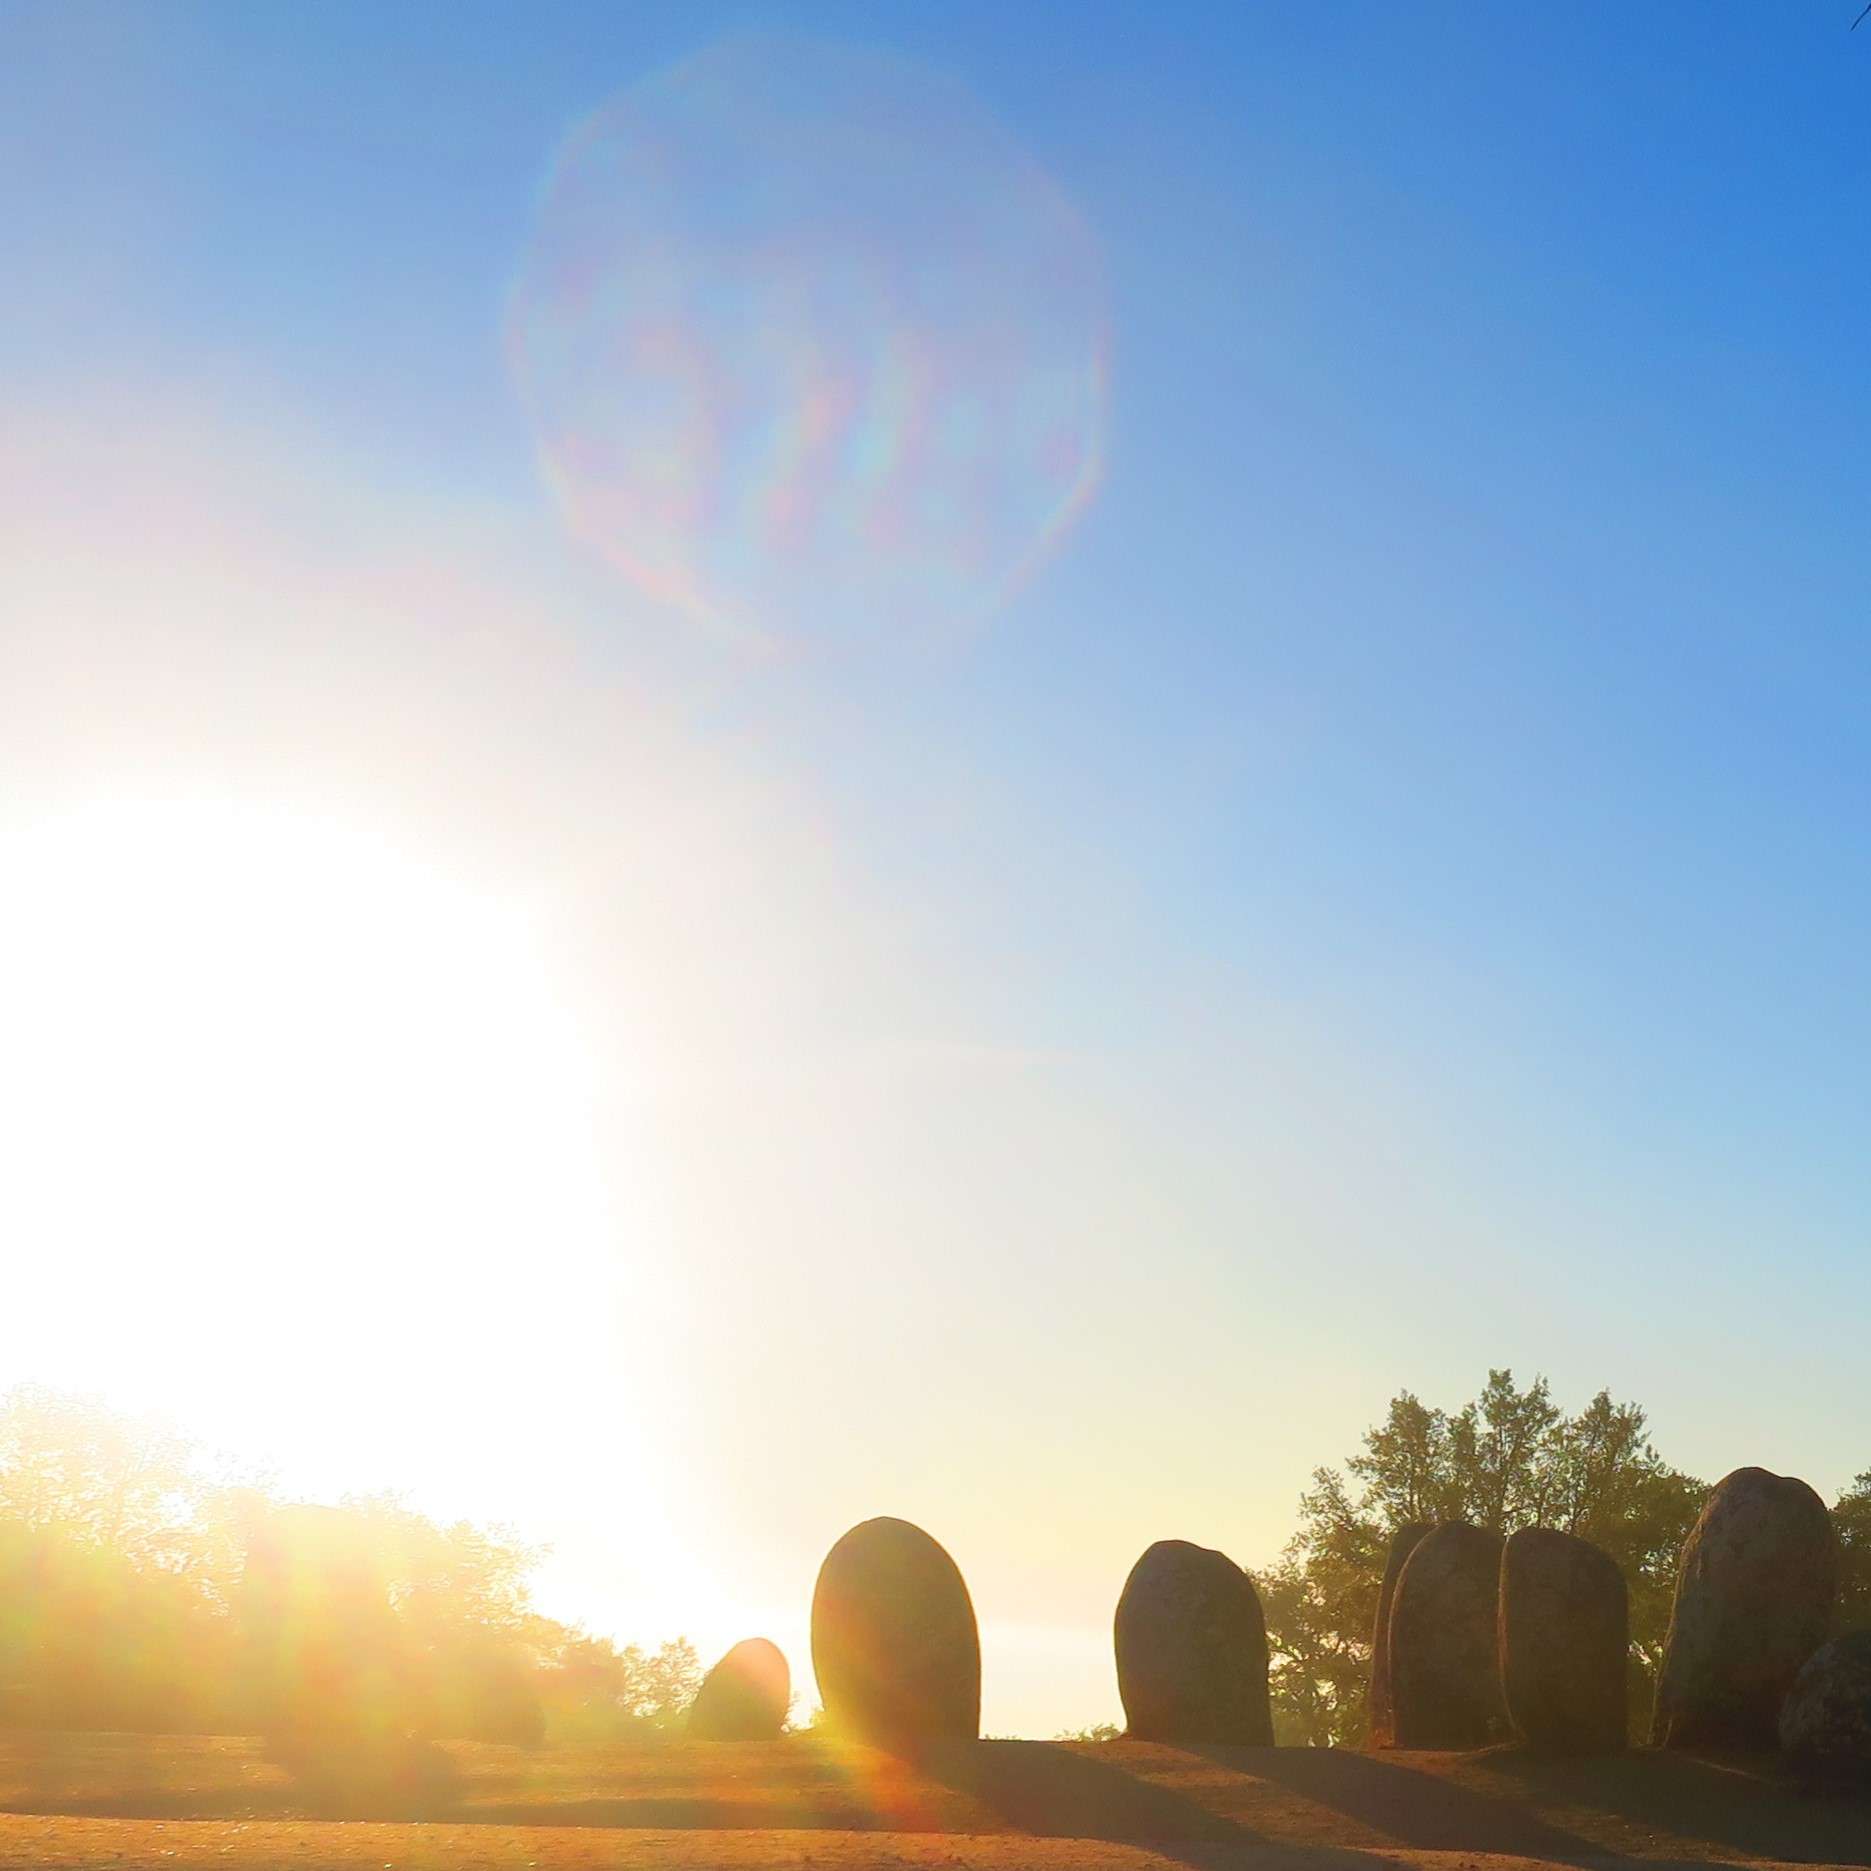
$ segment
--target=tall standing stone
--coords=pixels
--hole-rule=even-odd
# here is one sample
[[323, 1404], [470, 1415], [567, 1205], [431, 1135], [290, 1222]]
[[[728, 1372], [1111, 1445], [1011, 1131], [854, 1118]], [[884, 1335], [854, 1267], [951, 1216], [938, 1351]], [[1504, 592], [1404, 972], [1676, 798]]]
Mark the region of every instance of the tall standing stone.
[[880, 1517], [851, 1528], [829, 1551], [818, 1576], [811, 1612], [811, 1650], [821, 1699], [832, 1727], [890, 1751], [911, 1753], [923, 1742], [978, 1738], [981, 1671], [978, 1630], [966, 1584], [950, 1555], [922, 1529], [900, 1519]]
[[687, 1729], [692, 1738], [719, 1741], [770, 1740], [780, 1736], [791, 1701], [790, 1671], [783, 1653], [769, 1640], [754, 1637], [734, 1644], [708, 1673], [688, 1710]]
[[1749, 1466], [1733, 1472], [1715, 1487], [1684, 1546], [1657, 1694], [1652, 1742], [1662, 1747], [1773, 1748], [1781, 1703], [1802, 1666], [1826, 1638], [1838, 1586], [1839, 1551], [1829, 1515], [1820, 1497], [1802, 1481]]
[[1460, 1521], [1436, 1525], [1412, 1550], [1397, 1580], [1390, 1623], [1390, 1657], [1395, 1743], [1400, 1748], [1453, 1749], [1479, 1746], [1497, 1738], [1506, 1726], [1497, 1663], [1498, 1590], [1503, 1542], [1500, 1535]]
[[1431, 1529], [1428, 1523], [1409, 1523], [1399, 1528], [1393, 1536], [1385, 1563], [1372, 1639], [1372, 1661], [1369, 1695], [1369, 1745], [1376, 1750], [1396, 1746], [1395, 1719], [1391, 1669], [1390, 1621], [1397, 1581], [1414, 1548]]
[[1131, 1738], [1161, 1742], [1272, 1746], [1267, 1639], [1262, 1609], [1251, 1579], [1224, 1554], [1179, 1540], [1156, 1542], [1138, 1559], [1124, 1586], [1115, 1614], [1114, 1631], [1118, 1684]]
[[1499, 1586], [1499, 1668], [1508, 1716], [1516, 1736], [1530, 1747], [1567, 1754], [1621, 1752], [1628, 1740], [1628, 1591], [1617, 1562], [1592, 1543], [1555, 1529], [1524, 1528], [1509, 1536], [1503, 1549]]

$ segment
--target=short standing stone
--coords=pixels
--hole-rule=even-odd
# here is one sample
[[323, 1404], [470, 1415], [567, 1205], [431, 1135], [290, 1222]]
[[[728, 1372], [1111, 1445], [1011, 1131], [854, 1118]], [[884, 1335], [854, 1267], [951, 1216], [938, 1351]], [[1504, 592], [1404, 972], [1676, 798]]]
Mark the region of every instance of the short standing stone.
[[1397, 1580], [1390, 1624], [1390, 1663], [1396, 1746], [1403, 1748], [1455, 1749], [1478, 1746], [1498, 1738], [1505, 1727], [1497, 1660], [1498, 1587], [1503, 1543], [1500, 1535], [1459, 1521], [1436, 1525], [1413, 1549]]
[[1372, 1640], [1372, 1662], [1369, 1696], [1369, 1745], [1373, 1748], [1388, 1748], [1396, 1744], [1390, 1656], [1390, 1620], [1397, 1580], [1413, 1549], [1430, 1530], [1428, 1523], [1409, 1523], [1398, 1529], [1392, 1538], [1382, 1580]]
[[923, 1530], [899, 1519], [881, 1517], [856, 1525], [835, 1544], [820, 1568], [811, 1613], [811, 1648], [819, 1692], [831, 1727], [894, 1752], [911, 1751], [924, 1742], [978, 1738], [981, 1666], [976, 1618], [964, 1580], [950, 1555]]
[[1265, 1622], [1257, 1593], [1249, 1576], [1222, 1553], [1179, 1540], [1153, 1544], [1133, 1566], [1117, 1606], [1114, 1631], [1118, 1684], [1130, 1738], [1160, 1742], [1272, 1746]]
[[1499, 1587], [1499, 1667], [1508, 1716], [1516, 1736], [1529, 1746], [1554, 1752], [1605, 1753], [1622, 1751], [1628, 1739], [1628, 1593], [1623, 1575], [1609, 1555], [1587, 1541], [1555, 1529], [1525, 1528], [1508, 1537], [1503, 1551]]
[[1656, 1699], [1653, 1742], [1664, 1747], [1773, 1748], [1780, 1706], [1800, 1669], [1826, 1637], [1838, 1584], [1838, 1544], [1824, 1503], [1804, 1482], [1752, 1467], [1735, 1471], [1716, 1486], [1685, 1543]]
[[693, 1738], [720, 1741], [767, 1740], [779, 1737], [791, 1702], [790, 1672], [783, 1653], [765, 1638], [751, 1638], [735, 1644], [710, 1670], [688, 1711], [688, 1731]]
[[1781, 1709], [1778, 1726], [1780, 1744], [1798, 1769], [1808, 1774], [1871, 1785], [1871, 1630], [1859, 1630], [1832, 1640], [1816, 1650], [1799, 1671]]

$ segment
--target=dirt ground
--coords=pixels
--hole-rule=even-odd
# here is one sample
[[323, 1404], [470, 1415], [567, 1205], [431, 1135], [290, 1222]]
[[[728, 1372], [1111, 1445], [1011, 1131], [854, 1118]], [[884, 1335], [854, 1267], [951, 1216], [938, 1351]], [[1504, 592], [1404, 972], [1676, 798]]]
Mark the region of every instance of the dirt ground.
[[[1484, 1853], [1372, 1852], [1258, 1845], [1161, 1842], [1154, 1846], [1071, 1838], [882, 1832], [662, 1830], [313, 1822], [152, 1821], [0, 1816], [0, 1871], [339, 1871], [660, 1871], [1552, 1871], [1553, 1861]], [[1612, 1871], [1626, 1860], [1571, 1860], [1577, 1871]], [[1676, 1861], [1671, 1871], [1714, 1871], [1717, 1860]]]
[[1725, 1862], [1871, 1865], [1871, 1797], [1810, 1794], [1776, 1776], [1770, 1763], [1639, 1753], [1612, 1760], [1542, 1761], [1504, 1748], [1467, 1754], [1389, 1754], [997, 1741], [940, 1749], [914, 1766], [806, 1736], [769, 1744], [702, 1744], [550, 1750], [450, 1745], [414, 1751], [388, 1772], [287, 1771], [243, 1738], [0, 1734], [0, 1866], [133, 1866], [427, 1871], [451, 1866], [573, 1871], [602, 1864], [735, 1871], [864, 1871], [868, 1867], [982, 1867], [984, 1871], [1154, 1871], [1173, 1864], [1197, 1871], [1382, 1871], [1382, 1867], [1590, 1866], [1630, 1858], [1681, 1866]]

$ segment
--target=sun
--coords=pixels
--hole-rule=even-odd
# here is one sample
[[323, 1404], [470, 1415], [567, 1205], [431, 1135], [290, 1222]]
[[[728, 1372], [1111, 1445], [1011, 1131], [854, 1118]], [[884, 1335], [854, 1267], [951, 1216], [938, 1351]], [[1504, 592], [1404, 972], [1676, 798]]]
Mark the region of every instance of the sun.
[[564, 1388], [567, 1368], [601, 1357], [618, 1303], [622, 1219], [600, 1128], [598, 1070], [574, 975], [556, 952], [549, 904], [446, 870], [380, 827], [302, 804], [197, 796], [97, 798], [0, 827], [0, 1138], [0, 1239], [6, 1244], [5, 1350], [12, 1369], [157, 1408], [345, 1484], [368, 1483], [400, 1449], [433, 1470], [438, 1446], [485, 1464]]

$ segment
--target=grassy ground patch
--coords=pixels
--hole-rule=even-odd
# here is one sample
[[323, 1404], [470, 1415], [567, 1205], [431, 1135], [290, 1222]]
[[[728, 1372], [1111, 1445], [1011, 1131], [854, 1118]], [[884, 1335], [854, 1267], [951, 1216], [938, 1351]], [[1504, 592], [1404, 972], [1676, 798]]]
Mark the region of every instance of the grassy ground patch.
[[[829, 1841], [864, 1836], [873, 1855], [841, 1863], [921, 1863], [907, 1838], [965, 1840], [999, 1864], [1026, 1863], [981, 1840], [1062, 1841], [1106, 1845], [1174, 1845], [1179, 1863], [1263, 1862], [1296, 1851], [1310, 1863], [1408, 1860], [1436, 1853], [1578, 1865], [1614, 1857], [1672, 1861], [1798, 1861], [1871, 1866], [1871, 1801], [1804, 1794], [1758, 1762], [1637, 1753], [1606, 1761], [1541, 1761], [1511, 1751], [1373, 1756], [1341, 1752], [993, 1741], [938, 1749], [914, 1765], [807, 1736], [766, 1744], [698, 1744], [540, 1750], [464, 1745], [416, 1749], [393, 1761], [282, 1767], [247, 1738], [0, 1734], [0, 1801], [12, 1863], [188, 1863], [187, 1852], [218, 1852], [217, 1864], [521, 1864], [530, 1837], [541, 1865], [722, 1862], [763, 1834], [754, 1864], [803, 1863], [809, 1834], [824, 1865]], [[710, 1837], [714, 1858], [687, 1858], [667, 1840]], [[343, 1857], [387, 1826], [383, 1857]]]

